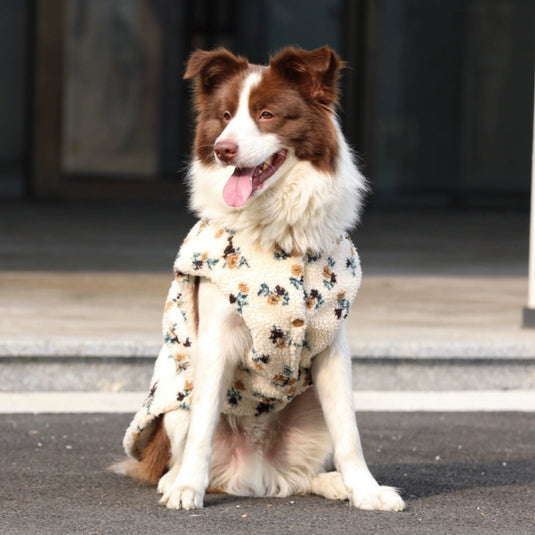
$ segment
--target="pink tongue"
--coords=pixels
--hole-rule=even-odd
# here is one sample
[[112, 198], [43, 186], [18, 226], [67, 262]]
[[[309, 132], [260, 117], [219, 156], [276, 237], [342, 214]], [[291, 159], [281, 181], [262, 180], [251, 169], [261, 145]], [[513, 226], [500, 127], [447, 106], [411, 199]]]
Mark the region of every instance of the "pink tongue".
[[234, 172], [225, 185], [223, 191], [223, 198], [228, 205], [234, 207], [240, 207], [249, 199], [253, 192], [252, 180], [252, 176], [255, 168], [235, 168]]

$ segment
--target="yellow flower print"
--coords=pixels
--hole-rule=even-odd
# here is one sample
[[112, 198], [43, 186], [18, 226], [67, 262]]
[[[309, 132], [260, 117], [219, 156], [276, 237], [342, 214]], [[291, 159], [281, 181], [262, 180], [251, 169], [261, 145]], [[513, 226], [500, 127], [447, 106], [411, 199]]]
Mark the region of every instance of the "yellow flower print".
[[253, 365], [260, 371], [264, 371], [265, 369], [259, 362], [255, 361], [253, 361]]
[[280, 302], [281, 298], [279, 295], [274, 294], [270, 294], [267, 300], [268, 304], [272, 305], [276, 305]]
[[186, 358], [186, 356], [182, 354], [178, 353], [177, 353], [173, 356], [176, 363], [180, 363], [184, 361]]
[[245, 294], [247, 294], [249, 293], [249, 289], [246, 283], [240, 283], [238, 286], [239, 291]]
[[299, 264], [293, 264], [291, 268], [291, 273], [296, 277], [301, 277], [303, 274], [303, 266]]
[[237, 255], [229, 255], [226, 259], [227, 265], [229, 268], [230, 269], [234, 269], [237, 267], [238, 267], [239, 260], [239, 256]]

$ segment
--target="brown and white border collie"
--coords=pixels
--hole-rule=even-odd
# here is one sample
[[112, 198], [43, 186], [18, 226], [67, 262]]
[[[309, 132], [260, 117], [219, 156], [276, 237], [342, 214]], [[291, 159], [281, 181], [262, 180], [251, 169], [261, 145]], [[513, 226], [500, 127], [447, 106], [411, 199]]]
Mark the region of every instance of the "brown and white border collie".
[[[343, 63], [329, 47], [308, 51], [289, 47], [272, 58], [268, 66], [256, 66], [224, 49], [193, 52], [184, 77], [194, 81], [194, 99], [197, 116], [193, 161], [190, 169], [191, 207], [201, 218], [236, 232], [260, 250], [279, 250], [322, 255], [356, 223], [365, 184], [341, 131], [335, 113], [338, 96], [337, 80]], [[174, 410], [166, 413], [140, 461], [129, 460], [117, 469], [131, 476], [158, 482], [161, 502], [169, 508], [184, 509], [202, 508], [205, 491], [210, 488], [236, 495], [271, 496], [312, 493], [339, 500], [347, 500], [356, 508], [399, 511], [405, 504], [394, 488], [378, 485], [365, 463], [356, 422], [351, 383], [351, 356], [343, 325], [330, 345], [311, 361], [312, 386], [281, 411], [254, 416], [230, 416], [221, 414], [222, 399], [229, 386], [232, 372], [250, 350], [251, 339], [241, 316], [212, 282], [201, 278], [197, 296], [198, 329], [196, 354], [195, 359], [195, 378], [191, 410]]]

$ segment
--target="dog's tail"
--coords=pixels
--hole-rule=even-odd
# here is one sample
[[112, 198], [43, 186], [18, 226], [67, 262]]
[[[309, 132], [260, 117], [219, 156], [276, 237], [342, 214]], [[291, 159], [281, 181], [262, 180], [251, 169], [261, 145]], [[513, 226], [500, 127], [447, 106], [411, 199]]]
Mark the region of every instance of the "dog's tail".
[[155, 485], [166, 470], [170, 459], [170, 442], [161, 420], [156, 430], [142, 453], [139, 461], [131, 458], [127, 458], [112, 465], [108, 468], [115, 473], [143, 481]]

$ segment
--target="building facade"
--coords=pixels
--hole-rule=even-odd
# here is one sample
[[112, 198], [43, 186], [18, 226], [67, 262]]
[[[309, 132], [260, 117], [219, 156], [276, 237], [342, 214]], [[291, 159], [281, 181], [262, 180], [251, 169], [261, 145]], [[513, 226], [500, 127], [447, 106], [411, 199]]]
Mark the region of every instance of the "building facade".
[[535, 28], [535, 2], [528, 0], [293, 0], [190, 0], [4, 0], [0, 5], [0, 65], [4, 74], [0, 94], [0, 197], [11, 198], [185, 200], [182, 180], [193, 133], [188, 87], [180, 77], [186, 60], [193, 49], [224, 46], [259, 63], [267, 62], [270, 54], [289, 44], [311, 49], [328, 43], [349, 63], [343, 77], [343, 97], [340, 112], [347, 136], [359, 154], [373, 190], [372, 202], [528, 207], [531, 178]]

